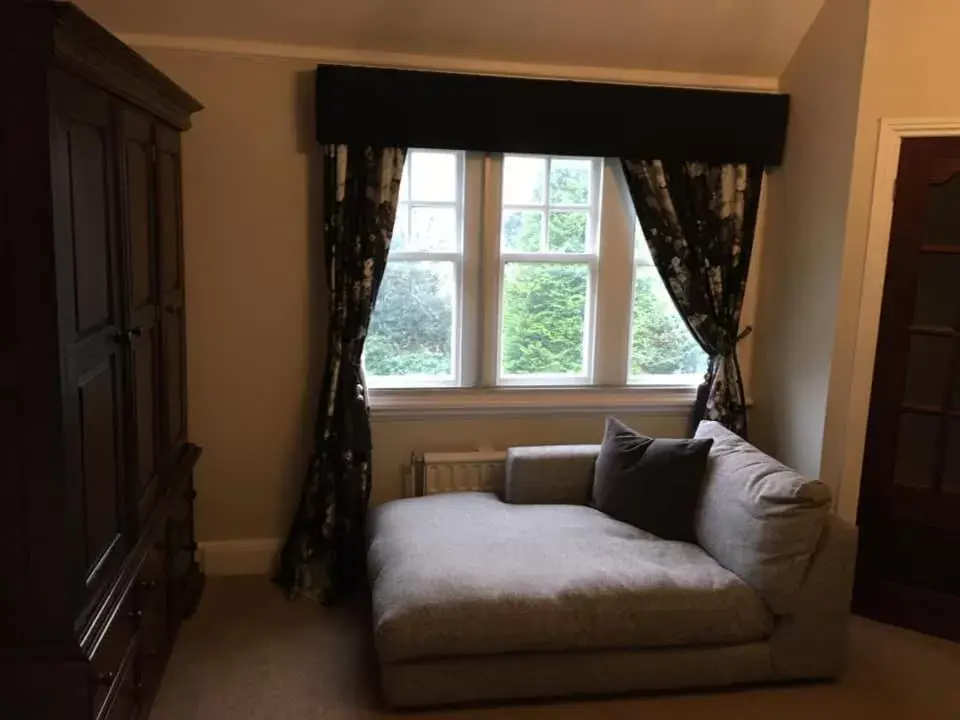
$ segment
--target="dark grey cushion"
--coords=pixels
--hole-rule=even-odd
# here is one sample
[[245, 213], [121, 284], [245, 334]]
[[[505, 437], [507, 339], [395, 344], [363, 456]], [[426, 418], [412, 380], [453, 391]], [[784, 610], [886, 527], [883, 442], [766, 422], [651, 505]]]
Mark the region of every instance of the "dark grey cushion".
[[372, 589], [375, 638], [381, 662], [438, 656], [627, 647], [655, 647], [751, 642], [771, 635], [772, 617], [757, 593], [695, 545], [662, 540], [583, 505], [512, 505], [484, 493], [452, 493], [390, 502], [373, 510], [368, 565]]
[[630, 524], [664, 539], [694, 542], [694, 517], [712, 439], [672, 439], [652, 438], [639, 433], [613, 417], [608, 417], [599, 455], [597, 459], [592, 495], [594, 507], [613, 518]]

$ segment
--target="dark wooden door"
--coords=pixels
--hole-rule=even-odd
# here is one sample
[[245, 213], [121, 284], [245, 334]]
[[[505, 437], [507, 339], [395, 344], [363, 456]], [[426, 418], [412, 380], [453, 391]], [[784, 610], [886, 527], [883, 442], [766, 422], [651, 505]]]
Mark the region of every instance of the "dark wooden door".
[[[63, 505], [67, 533], [53, 536], [67, 538], [60, 552], [71, 561], [64, 565], [83, 575], [70, 585], [82, 589], [74, 607], [82, 608], [113, 577], [127, 549], [124, 480], [124, 374], [120, 266], [114, 175], [114, 144], [110, 97], [107, 93], [60, 73], [51, 74], [52, 127], [51, 133], [54, 227], [59, 337], [63, 367], [62, 393], [65, 464]], [[21, 237], [20, 242], [40, 241]]]
[[183, 447], [186, 437], [185, 305], [184, 300], [181, 189], [180, 133], [158, 122], [156, 129], [156, 145], [157, 149], [156, 178], [157, 223], [160, 255], [160, 289], [162, 300], [161, 412], [162, 421], [160, 453], [163, 466], [168, 469], [174, 465]]
[[153, 121], [151, 117], [125, 105], [119, 112], [123, 231], [127, 273], [125, 295], [131, 363], [130, 394], [132, 403], [133, 431], [131, 435], [130, 469], [133, 474], [140, 520], [144, 520], [153, 506], [158, 491], [161, 419], [160, 414], [160, 365], [161, 359], [159, 270], [155, 216], [155, 190]]
[[905, 139], [900, 158], [863, 469], [859, 519], [861, 542], [855, 603], [861, 613], [886, 621], [960, 641], [960, 138]]

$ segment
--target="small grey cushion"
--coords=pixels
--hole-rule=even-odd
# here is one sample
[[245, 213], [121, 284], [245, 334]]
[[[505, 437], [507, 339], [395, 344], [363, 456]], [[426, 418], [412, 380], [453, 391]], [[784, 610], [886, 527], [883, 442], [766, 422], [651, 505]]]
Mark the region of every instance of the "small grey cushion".
[[632, 429], [614, 417], [608, 415], [600, 453], [597, 459], [592, 494], [593, 506], [615, 519], [628, 523], [664, 539], [695, 542], [693, 521], [712, 439], [669, 439], [648, 437]]
[[698, 427], [695, 437], [713, 439], [695, 523], [697, 542], [719, 563], [736, 574], [761, 595], [775, 613], [784, 614], [793, 610], [803, 578], [825, 526], [831, 501], [830, 490], [821, 482], [806, 478], [762, 452], [716, 422], [704, 421]]
[[695, 545], [662, 540], [583, 505], [511, 505], [485, 493], [451, 493], [389, 502], [373, 511], [368, 566], [372, 588], [375, 637], [380, 660], [386, 662], [447, 655], [748, 642], [770, 636], [773, 618], [757, 594]]

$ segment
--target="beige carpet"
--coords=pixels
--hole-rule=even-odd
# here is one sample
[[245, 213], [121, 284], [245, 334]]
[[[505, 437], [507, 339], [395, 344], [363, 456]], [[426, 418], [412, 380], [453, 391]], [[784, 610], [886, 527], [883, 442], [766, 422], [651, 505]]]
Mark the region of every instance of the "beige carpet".
[[197, 615], [184, 625], [150, 720], [338, 720], [395, 717], [405, 720], [431, 719], [482, 720], [513, 718], [524, 720], [595, 720], [598, 716], [687, 720], [766, 719], [866, 720], [943, 718], [960, 720], [960, 645], [855, 618], [851, 632], [849, 670], [840, 682], [722, 692], [678, 694], [433, 711], [396, 714], [381, 708], [371, 657], [366, 617], [362, 607], [326, 611], [308, 602], [289, 603], [265, 578], [211, 578]]

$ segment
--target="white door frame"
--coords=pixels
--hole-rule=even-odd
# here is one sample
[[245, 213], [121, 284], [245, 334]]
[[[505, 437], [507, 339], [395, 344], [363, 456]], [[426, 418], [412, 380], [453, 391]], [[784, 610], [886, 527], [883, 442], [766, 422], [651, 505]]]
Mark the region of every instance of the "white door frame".
[[894, 192], [898, 171], [901, 146], [903, 138], [960, 136], [960, 117], [954, 118], [891, 118], [881, 120], [864, 266], [863, 270], [851, 385], [845, 425], [845, 448], [837, 510], [840, 516], [853, 522], [857, 517], [862, 467], [884, 283], [894, 203]]

